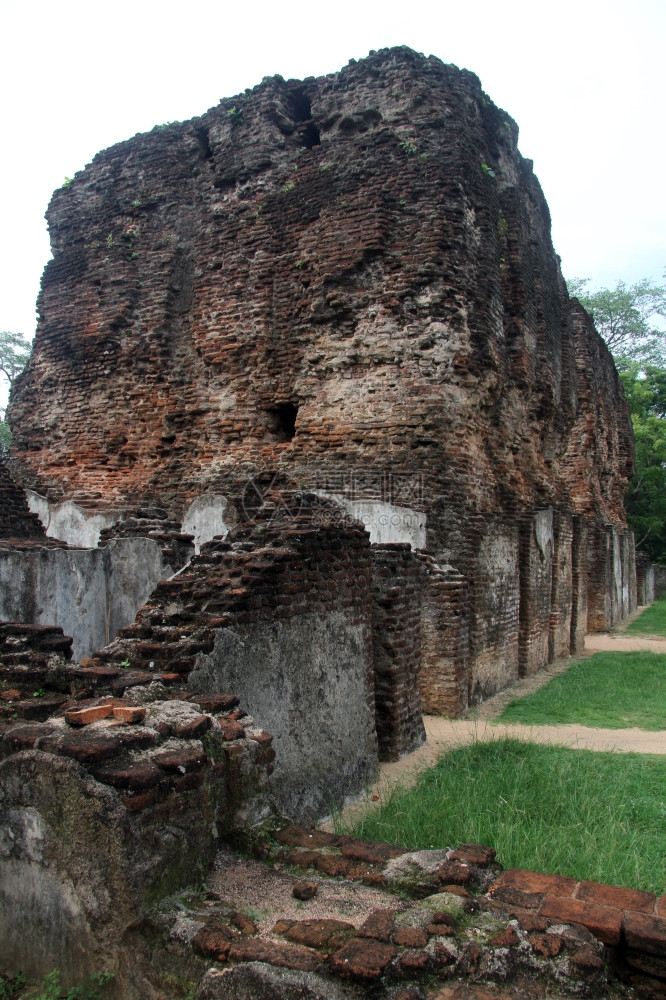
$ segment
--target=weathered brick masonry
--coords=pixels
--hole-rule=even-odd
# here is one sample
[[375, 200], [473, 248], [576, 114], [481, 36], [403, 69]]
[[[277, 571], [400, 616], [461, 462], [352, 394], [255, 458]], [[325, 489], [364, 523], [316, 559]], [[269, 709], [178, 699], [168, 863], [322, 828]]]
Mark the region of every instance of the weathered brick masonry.
[[[0, 627], [0, 764], [7, 786], [5, 827], [22, 817], [18, 840], [7, 841], [5, 946], [15, 966], [45, 923], [44, 961], [62, 968], [69, 982], [98, 967], [96, 947], [114, 946], [149, 898], [186, 881], [211, 858], [218, 834], [258, 817], [270, 804], [295, 819], [318, 816], [368, 783], [380, 757], [393, 760], [423, 740], [422, 711], [453, 715], [581, 645], [586, 628], [605, 629], [636, 606], [636, 566], [622, 504], [634, 449], [629, 414], [611, 357], [577, 300], [569, 300], [550, 238], [550, 215], [530, 162], [517, 151], [517, 124], [487, 98], [475, 75], [401, 48], [381, 51], [330, 76], [297, 82], [274, 77], [188, 122], [166, 125], [102, 152], [52, 199], [48, 214], [53, 254], [43, 276], [34, 354], [11, 394], [12, 473], [52, 537], [46, 537], [0, 462], [0, 575], [5, 622]], [[36, 600], [39, 579], [54, 591], [53, 614]], [[34, 893], [31, 852], [38, 840], [44, 852]], [[90, 709], [88, 736], [72, 730]], [[102, 625], [84, 638], [84, 618]], [[36, 841], [31, 808], [42, 818]]]
[[[190, 502], [205, 493], [234, 499], [234, 516], [243, 520], [243, 482], [280, 482], [333, 485], [336, 495], [405, 505], [427, 517], [425, 547], [437, 564], [460, 575], [459, 606], [434, 618], [423, 598], [422, 697], [431, 710], [457, 711], [580, 644], [587, 604], [591, 628], [613, 625], [636, 601], [621, 498], [631, 467], [631, 427], [612, 359], [580, 306], [569, 302], [550, 240], [548, 209], [529, 162], [519, 156], [516, 124], [486, 98], [474, 76], [399, 48], [380, 52], [329, 77], [301, 82], [274, 78], [188, 123], [160, 128], [105, 151], [53, 199], [48, 213], [55, 259], [46, 268], [39, 305], [41, 317], [33, 357], [12, 398], [16, 465], [22, 481], [54, 503], [72, 499], [88, 510], [124, 510], [125, 530], [167, 536], [133, 511], [159, 508], [172, 540]], [[590, 541], [590, 574], [582, 554], [586, 532]], [[400, 488], [418, 482], [406, 505]]]
[[[244, 520], [243, 487], [249, 481], [325, 488], [344, 498], [381, 501], [426, 518], [424, 549], [461, 576], [460, 605], [430, 640], [423, 634], [422, 698], [435, 710], [457, 711], [579, 644], [589, 595], [590, 627], [607, 628], [636, 602], [622, 497], [632, 464], [631, 426], [612, 358], [581, 307], [569, 298], [551, 245], [549, 212], [530, 163], [517, 152], [517, 124], [487, 98], [474, 75], [404, 49], [382, 50], [328, 77], [295, 82], [274, 77], [188, 122], [161, 127], [104, 151], [53, 198], [48, 214], [54, 257], [45, 270], [39, 302], [40, 322], [32, 358], [13, 395], [14, 459], [21, 481], [54, 504], [72, 499], [89, 513], [159, 507], [177, 524], [200, 494], [221, 497], [236, 519]], [[582, 550], [587, 530], [594, 573], [586, 574]], [[537, 538], [543, 518], [552, 526], [545, 550]], [[431, 676], [437, 658], [447, 678]]]

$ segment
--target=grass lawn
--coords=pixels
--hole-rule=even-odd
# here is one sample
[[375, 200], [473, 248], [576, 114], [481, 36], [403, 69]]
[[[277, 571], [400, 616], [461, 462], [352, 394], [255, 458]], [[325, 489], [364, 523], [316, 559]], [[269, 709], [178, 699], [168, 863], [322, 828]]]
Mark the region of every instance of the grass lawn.
[[507, 740], [474, 743], [448, 752], [436, 767], [425, 772], [411, 791], [396, 790], [386, 804], [366, 816], [352, 831], [354, 835], [417, 849], [441, 848], [471, 841], [494, 846], [504, 867], [517, 867], [599, 881], [660, 893], [666, 891], [666, 757], [632, 754], [600, 753]]
[[651, 635], [666, 637], [666, 598], [661, 598], [649, 606], [624, 630], [623, 634], [640, 636]]
[[523, 698], [509, 702], [498, 721], [522, 723], [531, 725], [573, 723], [600, 728], [624, 728], [636, 726], [646, 730], [666, 730], [666, 655], [647, 652], [623, 653], [617, 652], [607, 653], [603, 652], [573, 664], [565, 673], [558, 675], [542, 688]]

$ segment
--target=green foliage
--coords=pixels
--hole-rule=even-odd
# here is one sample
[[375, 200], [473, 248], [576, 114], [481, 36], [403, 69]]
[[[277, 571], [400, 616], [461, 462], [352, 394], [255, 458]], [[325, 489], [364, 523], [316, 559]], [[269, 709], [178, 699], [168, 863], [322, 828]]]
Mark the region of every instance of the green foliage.
[[440, 848], [471, 842], [494, 845], [502, 865], [565, 875], [662, 893], [666, 884], [666, 758], [662, 756], [594, 752], [508, 740], [475, 743], [446, 752], [436, 767], [424, 772], [413, 790], [397, 789], [380, 809], [367, 814], [353, 830], [354, 835], [403, 846], [414, 850]]
[[646, 365], [642, 370], [638, 362], [627, 363], [620, 375], [630, 407], [635, 440], [636, 470], [630, 482], [625, 501], [629, 525], [635, 534], [637, 547], [648, 554], [656, 563], [666, 563], [666, 369]]
[[21, 972], [13, 977], [0, 973], [0, 1000], [18, 1000], [25, 985], [25, 977]]
[[0, 453], [4, 453], [7, 452], [11, 444], [11, 437], [12, 439], [11, 431], [8, 424], [4, 421], [4, 410], [0, 410]]
[[71, 988], [65, 995], [61, 987], [61, 975], [59, 969], [54, 969], [44, 977], [37, 991], [25, 992], [26, 981], [24, 975], [20, 973], [14, 977], [4, 977], [0, 973], [0, 1000], [61, 1000], [64, 996], [66, 1000], [99, 1000], [105, 987], [114, 977], [112, 972], [99, 972], [90, 976], [86, 983]]
[[625, 502], [629, 525], [635, 534], [637, 547], [648, 554], [654, 562], [666, 562], [666, 322], [666, 286], [644, 279], [630, 286], [620, 280], [614, 289], [603, 288], [593, 292], [587, 292], [588, 279], [575, 278], [567, 282], [569, 293], [576, 296], [592, 317], [598, 330], [612, 353], [623, 382], [625, 393], [631, 407], [636, 453], [636, 472], [629, 485]]
[[481, 164], [481, 168], [487, 176], [494, 178], [495, 177], [495, 173], [491, 167], [487, 163], [483, 162]]
[[666, 368], [666, 328], [658, 323], [658, 317], [666, 318], [666, 286], [656, 284], [648, 278], [629, 286], [620, 280], [614, 289], [603, 288], [593, 292], [586, 291], [589, 279], [574, 278], [566, 282], [569, 294], [577, 297], [583, 306], [591, 315], [598, 331], [604, 339], [616, 362], [618, 369], [622, 369], [633, 362]]
[[418, 145], [414, 142], [412, 140], [406, 139], [399, 144], [403, 152], [408, 155], [415, 155], [418, 151]]
[[[25, 367], [30, 356], [31, 347], [22, 334], [14, 333], [3, 330], [0, 334], [0, 375], [6, 379], [10, 387]], [[4, 419], [4, 410], [0, 408], [0, 453], [5, 452], [9, 449], [11, 442], [11, 432], [9, 426]]]
[[287, 192], [288, 192], [294, 189], [295, 185], [293, 181], [287, 181], [282, 187], [282, 191]]
[[242, 110], [234, 106], [226, 111], [233, 126], [239, 124], [242, 119]]
[[661, 598], [645, 609], [625, 630], [625, 634], [632, 635], [654, 635], [666, 637], [666, 598]]
[[0, 334], [0, 374], [4, 376], [11, 386], [16, 378], [24, 369], [30, 356], [31, 347], [22, 334], [3, 331]]
[[625, 653], [605, 652], [573, 664], [566, 672], [554, 677], [548, 684], [524, 698], [511, 701], [500, 716], [502, 722], [530, 725], [579, 724], [585, 726], [617, 729], [635, 727], [655, 731], [666, 730], [666, 655], [644, 652]]
[[73, 178], [69, 177], [70, 176], [65, 176], [64, 180], [61, 186], [63, 189], [67, 189], [71, 186], [73, 182]]

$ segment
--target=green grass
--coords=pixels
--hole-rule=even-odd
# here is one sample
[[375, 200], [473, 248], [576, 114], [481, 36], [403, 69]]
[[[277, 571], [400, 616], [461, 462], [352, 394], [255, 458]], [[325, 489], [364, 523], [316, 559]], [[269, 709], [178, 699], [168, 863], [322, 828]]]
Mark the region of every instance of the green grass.
[[640, 636], [651, 635], [666, 637], [666, 598], [661, 598], [649, 606], [624, 630], [623, 634]]
[[361, 820], [352, 831], [354, 835], [416, 849], [443, 848], [465, 842], [475, 842], [494, 846], [504, 867], [517, 867], [599, 881], [661, 893], [666, 890], [666, 757], [632, 754], [602, 753], [526, 743], [513, 740], [474, 743], [448, 752], [436, 767], [424, 772], [414, 790], [396, 790], [387, 803]]
[[647, 652], [625, 653], [598, 653], [587, 659], [575, 663], [564, 673], [558, 675], [542, 688], [523, 698], [510, 701], [499, 718], [503, 722], [514, 722], [532, 725], [575, 723], [592, 727], [611, 728], [624, 728], [636, 726], [646, 730], [666, 730], [666, 655]]

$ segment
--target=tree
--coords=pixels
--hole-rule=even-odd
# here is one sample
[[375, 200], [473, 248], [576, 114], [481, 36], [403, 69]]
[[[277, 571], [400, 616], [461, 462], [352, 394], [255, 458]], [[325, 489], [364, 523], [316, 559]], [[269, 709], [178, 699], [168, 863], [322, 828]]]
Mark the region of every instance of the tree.
[[[10, 389], [18, 376], [24, 369], [30, 356], [31, 347], [22, 334], [5, 331], [0, 331], [0, 373], [7, 381]], [[0, 408], [0, 451], [4, 452], [8, 449], [11, 441], [11, 431], [4, 419], [5, 412], [4, 408]]]
[[1, 331], [0, 336], [0, 370], [11, 386], [16, 378], [24, 369], [30, 356], [31, 349], [30, 345], [24, 338], [23, 334]]
[[666, 370], [649, 366], [642, 372], [639, 363], [635, 362], [620, 374], [631, 409], [636, 451], [636, 472], [629, 485], [625, 501], [629, 524], [635, 534], [637, 547], [646, 552], [653, 561], [666, 565]]
[[603, 288], [591, 293], [586, 291], [589, 279], [572, 279], [566, 283], [570, 295], [575, 295], [592, 317], [596, 327], [610, 349], [622, 380], [626, 397], [630, 405], [635, 444], [635, 474], [629, 484], [625, 500], [628, 522], [635, 535], [637, 548], [647, 553], [653, 561], [666, 565], [666, 322], [666, 287], [645, 278], [630, 287], [620, 280], [614, 289]]
[[589, 279], [575, 278], [567, 281], [569, 295], [576, 296], [593, 318], [596, 327], [612, 353], [619, 370], [623, 370], [632, 362], [666, 368], [666, 324], [660, 324], [660, 319], [666, 318], [666, 287], [655, 283], [649, 279], [644, 279], [630, 286], [619, 280], [614, 289], [603, 288], [593, 292], [586, 291]]

